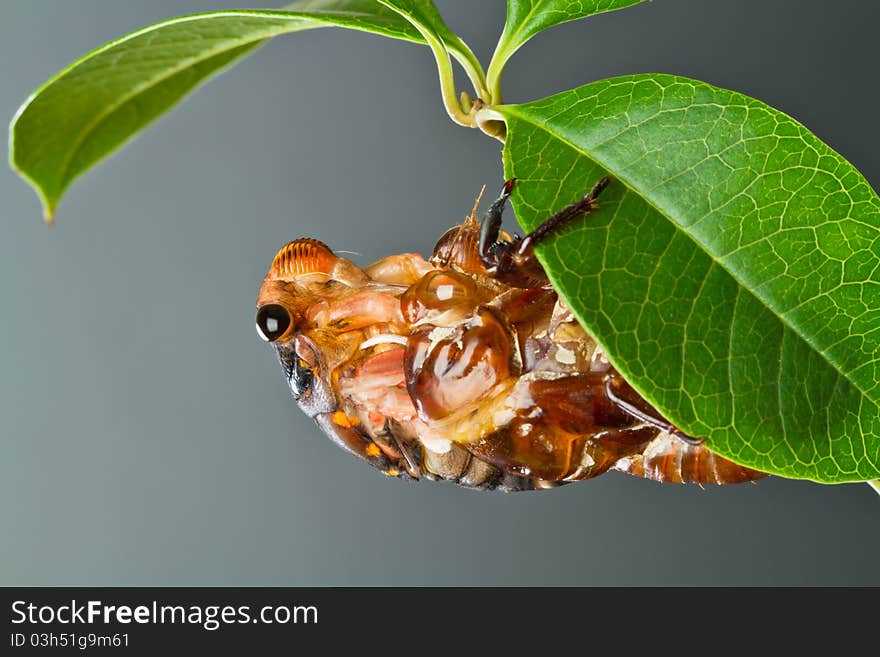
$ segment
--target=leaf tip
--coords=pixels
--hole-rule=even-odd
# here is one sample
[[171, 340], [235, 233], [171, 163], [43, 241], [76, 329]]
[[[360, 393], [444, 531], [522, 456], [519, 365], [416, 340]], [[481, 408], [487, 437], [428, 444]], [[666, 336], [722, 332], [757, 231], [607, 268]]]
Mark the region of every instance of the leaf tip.
[[42, 214], [44, 222], [50, 226], [54, 224], [57, 206], [59, 201], [59, 195], [55, 194], [51, 195], [38, 181], [21, 169], [16, 169], [17, 173], [30, 185], [37, 195], [42, 205]]
[[23, 167], [17, 164], [13, 156], [10, 156], [10, 168], [25, 181], [34, 191], [41, 202], [43, 219], [47, 225], [54, 225], [56, 210], [59, 199], [57, 194], [51, 196], [48, 190], [32, 175]]

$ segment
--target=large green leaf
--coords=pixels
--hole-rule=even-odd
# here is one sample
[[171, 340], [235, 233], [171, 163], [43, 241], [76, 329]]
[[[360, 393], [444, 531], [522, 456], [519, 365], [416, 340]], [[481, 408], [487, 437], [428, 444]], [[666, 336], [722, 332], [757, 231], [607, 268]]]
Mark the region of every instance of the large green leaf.
[[507, 14], [504, 28], [488, 70], [489, 87], [493, 94], [491, 101], [495, 103], [500, 102], [499, 80], [501, 72], [509, 58], [524, 44], [537, 33], [556, 25], [601, 13], [625, 8], [646, 1], [644, 0], [507, 0]]
[[854, 167], [792, 118], [752, 98], [693, 80], [665, 75], [634, 75], [597, 82], [529, 104], [498, 107], [509, 128], [504, 154], [506, 176], [520, 179], [513, 200], [520, 222], [530, 230], [552, 211], [583, 195], [606, 172], [615, 180], [603, 196], [601, 210], [538, 250], [554, 284], [633, 386], [687, 433], [706, 438], [709, 448], [737, 462], [780, 475], [829, 482], [860, 481], [880, 476], [880, 198]]
[[[42, 200], [49, 221], [63, 193], [78, 176], [125, 143], [152, 121], [171, 108], [195, 87], [274, 36], [318, 27], [337, 26], [380, 34], [392, 38], [425, 44], [425, 38], [408, 20], [375, 0], [308, 0], [281, 10], [230, 10], [180, 17], [149, 26], [94, 50], [45, 83], [20, 108], [10, 127], [10, 164], [33, 186]], [[447, 29], [439, 38], [449, 38], [448, 47], [453, 56], [470, 66], [474, 58], [469, 49]], [[423, 0], [417, 3], [425, 13], [434, 6]]]

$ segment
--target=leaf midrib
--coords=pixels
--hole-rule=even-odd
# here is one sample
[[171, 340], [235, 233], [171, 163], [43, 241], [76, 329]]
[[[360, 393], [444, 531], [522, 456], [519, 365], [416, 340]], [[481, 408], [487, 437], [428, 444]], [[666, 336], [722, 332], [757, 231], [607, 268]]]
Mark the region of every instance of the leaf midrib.
[[516, 105], [506, 105], [495, 108], [502, 114], [512, 114], [526, 123], [544, 132], [583, 156], [597, 164], [610, 173], [633, 193], [638, 196], [669, 222], [673, 225], [676, 231], [684, 235], [724, 271], [736, 281], [739, 289], [746, 289], [788, 329], [802, 340], [828, 364], [832, 367], [837, 374], [856, 388], [862, 395], [866, 399], [876, 403], [858, 383], [854, 381], [832, 360], [828, 356], [826, 351], [820, 349], [809, 337], [805, 335], [783, 315], [781, 315], [759, 294], [746, 285], [744, 281], [727, 267], [688, 232], [672, 219], [648, 197], [642, 195], [625, 179], [598, 158], [584, 150], [579, 146], [557, 133], [552, 131], [546, 126], [535, 122], [525, 115], [515, 110]]
[[527, 13], [524, 19], [519, 22], [519, 26], [512, 32], [509, 34], [505, 40], [508, 45], [517, 41], [512, 50], [509, 47], [505, 53], [508, 58], [530, 39], [532, 35], [528, 36], [525, 40], [520, 40], [519, 36], [523, 33], [526, 25], [533, 17], [536, 11], [537, 3], [533, 2], [530, 9]]

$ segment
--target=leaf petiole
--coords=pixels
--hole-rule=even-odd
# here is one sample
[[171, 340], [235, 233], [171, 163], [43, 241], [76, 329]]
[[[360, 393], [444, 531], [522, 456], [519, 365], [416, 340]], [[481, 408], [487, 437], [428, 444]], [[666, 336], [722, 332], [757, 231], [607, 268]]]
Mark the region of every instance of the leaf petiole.
[[498, 48], [494, 54], [489, 64], [487, 71], [487, 85], [489, 89], [489, 96], [494, 104], [500, 104], [504, 101], [502, 99], [501, 82], [501, 74], [506, 63], [511, 54], [506, 53], [499, 42]]
[[454, 75], [449, 54], [442, 42], [432, 33], [416, 22], [412, 22], [425, 39], [434, 55], [437, 66], [441, 90], [441, 95], [445, 109], [453, 122], [470, 128], [473, 124], [473, 120], [460, 107], [455, 87]]
[[467, 45], [462, 42], [463, 52], [453, 51], [452, 56], [459, 62], [469, 79], [478, 97], [483, 99], [487, 103], [494, 101], [489, 94], [485, 73], [483, 71], [482, 66], [474, 54]]
[[454, 56], [463, 68], [473, 86], [479, 100], [485, 102], [488, 95], [485, 76], [482, 67], [473, 52], [460, 38], [449, 32], [438, 15], [432, 19], [430, 14], [421, 13], [408, 3], [397, 0], [379, 0], [380, 4], [402, 16], [421, 34], [435, 57], [441, 89], [441, 95], [445, 109], [454, 123], [467, 127], [477, 127], [475, 119], [471, 112], [463, 110], [456, 92], [454, 74], [450, 55]]

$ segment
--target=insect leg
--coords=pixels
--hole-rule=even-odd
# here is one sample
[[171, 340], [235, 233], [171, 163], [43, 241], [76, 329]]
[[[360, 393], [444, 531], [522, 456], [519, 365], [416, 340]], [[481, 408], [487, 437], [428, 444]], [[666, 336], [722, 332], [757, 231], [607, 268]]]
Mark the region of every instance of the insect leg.
[[699, 445], [703, 443], [703, 439], [691, 437], [680, 430], [663, 418], [659, 416], [646, 411], [617, 394], [614, 390], [612, 382], [612, 377], [608, 376], [605, 380], [605, 392], [607, 397], [611, 401], [626, 413], [669, 434], [690, 445]]
[[515, 183], [517, 179], [511, 179], [506, 181], [500, 195], [491, 205], [483, 219], [481, 224], [479, 240], [479, 256], [487, 268], [495, 267], [498, 263], [497, 248], [503, 211]]
[[525, 237], [520, 245], [519, 251], [523, 252], [526, 248], [531, 249], [536, 245], [561, 230], [573, 220], [598, 208], [597, 198], [610, 183], [610, 178], [606, 176], [599, 180], [588, 194], [578, 201], [566, 207], [547, 219], [534, 230]]
[[534, 230], [521, 239], [517, 239], [512, 242], [497, 242], [501, 220], [501, 209], [512, 188], [513, 181], [508, 181], [500, 198], [493, 205], [486, 217], [481, 228], [480, 255], [489, 275], [511, 286], [524, 288], [535, 287], [545, 287], [548, 283], [547, 276], [534, 253], [534, 247], [561, 230], [574, 220], [598, 208], [597, 198], [610, 182], [610, 177], [603, 177], [585, 197], [561, 210], [544, 221]]
[[417, 480], [421, 478], [421, 460], [405, 441], [402, 440], [394, 433], [389, 432], [390, 437], [402, 456], [407, 470], [411, 477]]

